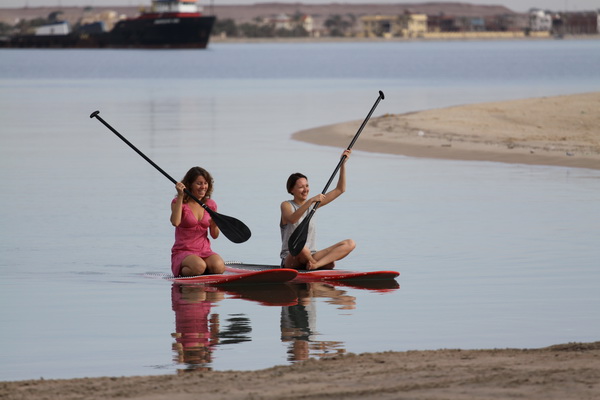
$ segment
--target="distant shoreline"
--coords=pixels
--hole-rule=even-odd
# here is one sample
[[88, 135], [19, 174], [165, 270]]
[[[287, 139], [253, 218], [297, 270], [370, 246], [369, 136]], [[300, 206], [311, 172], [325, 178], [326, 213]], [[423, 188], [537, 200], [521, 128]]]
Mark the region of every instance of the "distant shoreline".
[[[600, 170], [600, 92], [469, 105], [402, 114], [388, 114], [371, 119], [354, 148], [365, 151], [395, 154], [416, 157], [458, 160], [485, 161], [538, 165], [546, 165], [594, 169]], [[352, 121], [295, 132], [292, 137], [297, 140], [316, 144], [343, 147], [355, 134], [362, 121]]]
[[445, 42], [468, 41], [506, 41], [510, 40], [529, 41], [570, 40], [600, 40], [600, 34], [598, 35], [566, 35], [560, 39], [550, 36], [538, 37], [528, 36], [494, 37], [490, 36], [486, 37], [455, 37], [405, 38], [400, 37], [384, 38], [334, 37], [307, 37], [287, 38], [283, 37], [275, 38], [234, 38], [215, 36], [211, 36], [209, 43], [209, 48], [211, 43], [230, 43], [234, 44], [253, 43], [284, 43], [288, 44], [303, 43], [369, 43], [416, 42]]

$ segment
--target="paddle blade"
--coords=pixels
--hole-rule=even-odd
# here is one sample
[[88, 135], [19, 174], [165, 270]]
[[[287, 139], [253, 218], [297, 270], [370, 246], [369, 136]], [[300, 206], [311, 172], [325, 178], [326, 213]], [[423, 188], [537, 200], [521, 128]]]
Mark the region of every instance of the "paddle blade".
[[290, 237], [288, 241], [288, 248], [291, 255], [296, 256], [301, 252], [305, 245], [307, 240], [308, 230], [308, 226], [313, 213], [310, 213], [300, 224], [294, 231]]
[[242, 243], [248, 240], [251, 236], [251, 232], [249, 228], [242, 222], [238, 219], [220, 214], [214, 211], [209, 209], [211, 217], [222, 233], [231, 241], [235, 243]]

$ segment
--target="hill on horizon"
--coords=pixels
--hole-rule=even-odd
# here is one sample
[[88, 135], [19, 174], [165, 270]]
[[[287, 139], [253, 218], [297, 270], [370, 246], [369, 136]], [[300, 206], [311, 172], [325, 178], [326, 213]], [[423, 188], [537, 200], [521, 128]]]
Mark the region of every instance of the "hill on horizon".
[[[250, 5], [204, 5], [204, 14], [211, 15], [216, 15], [218, 19], [232, 19], [239, 23], [250, 22], [258, 17], [266, 17], [281, 14], [292, 15], [298, 13], [310, 15], [316, 20], [323, 20], [332, 15], [341, 15], [352, 14], [358, 17], [366, 15], [398, 15], [408, 12], [432, 15], [441, 15], [471, 17], [484, 17], [497, 15], [518, 14], [505, 6], [483, 5], [462, 2], [450, 3], [438, 3], [434, 2], [426, 3], [364, 4], [331, 3], [325, 4], [313, 4], [268, 2], [270, 3], [257, 3]], [[90, 7], [69, 7], [51, 6], [51, 7], [0, 8], [0, 21], [13, 26], [19, 18], [29, 20], [39, 18], [46, 18], [55, 11], [62, 11], [61, 18], [72, 24], [76, 23], [84, 14], [84, 10]], [[91, 13], [100, 13], [104, 11], [115, 11], [120, 15], [131, 17], [138, 15], [140, 10], [138, 6], [108, 7], [91, 7]]]

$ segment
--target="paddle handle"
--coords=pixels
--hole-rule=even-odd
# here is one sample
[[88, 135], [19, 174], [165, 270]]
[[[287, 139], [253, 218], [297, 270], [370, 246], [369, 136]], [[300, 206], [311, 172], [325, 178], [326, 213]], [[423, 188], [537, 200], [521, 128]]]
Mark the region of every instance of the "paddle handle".
[[[159, 166], [155, 163], [149, 158], [127, 139], [122, 135], [102, 118], [99, 115], [99, 111], [94, 111], [90, 116], [90, 118], [95, 118], [98, 120], [110, 130], [131, 148], [168, 179], [174, 184], [177, 184], [177, 181], [167, 173]], [[200, 200], [195, 197], [186, 187], [184, 191], [190, 198], [194, 200], [198, 203], [206, 210], [212, 215], [213, 211]]]
[[[383, 91], [379, 91], [379, 96], [366, 117], [362, 123], [360, 127], [347, 148], [347, 150], [351, 150], [364, 128], [371, 117], [374, 111], [377, 107], [380, 101], [385, 98]], [[322, 192], [322, 195], [326, 193], [335, 176], [341, 167], [346, 158], [346, 155], [343, 155], [337, 165], [333, 173], [329, 179], [325, 187]], [[312, 210], [313, 210], [310, 215], [314, 212], [320, 203], [320, 201], [315, 203]]]

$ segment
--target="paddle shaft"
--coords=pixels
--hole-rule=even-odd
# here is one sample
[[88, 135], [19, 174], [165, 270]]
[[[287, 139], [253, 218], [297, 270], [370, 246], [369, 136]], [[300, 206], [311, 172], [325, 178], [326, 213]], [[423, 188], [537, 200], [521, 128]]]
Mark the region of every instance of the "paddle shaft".
[[[100, 111], [96, 111], [89, 116], [92, 118], [96, 118], [137, 153], [156, 169], [164, 175], [168, 179], [174, 184], [177, 184], [177, 181], [167, 173], [159, 166], [155, 163], [127, 139], [116, 130], [101, 117], [98, 115]], [[214, 211], [208, 207], [200, 200], [195, 197], [186, 187], [184, 191], [188, 196], [197, 202], [205, 209], [210, 212]]]
[[[376, 101], [367, 116], [362, 123], [360, 127], [347, 148], [347, 150], [351, 150], [360, 135], [380, 101], [384, 99], [384, 95], [382, 91], [379, 91], [379, 95]], [[337, 165], [334, 171], [323, 190], [321, 194], [325, 194], [331, 183], [347, 157], [343, 155]], [[321, 202], [316, 202], [312, 210], [311, 214], [313, 213]]]
[[[211, 216], [216, 225], [222, 230], [224, 235], [232, 241], [236, 243], [240, 243], [245, 241], [250, 238], [251, 233], [248, 227], [240, 221], [232, 217], [225, 216], [218, 213], [207, 206], [199, 199], [192, 194], [186, 187], [184, 191], [188, 196], [202, 206]], [[95, 111], [90, 116], [90, 118], [96, 118], [137, 153], [162, 174], [174, 184], [178, 182], [168, 174], [115, 129], [102, 118], [98, 115], [100, 111]]]
[[[309, 213], [292, 234], [288, 242], [288, 246], [290, 253], [294, 256], [298, 255], [304, 246], [306, 242], [308, 230], [308, 225], [311, 219], [319, 205], [321, 201], [317, 201], [314, 205]], [[358, 138], [381, 100], [385, 99], [383, 91], [379, 91], [379, 95], [377, 99], [347, 148], [348, 151], [353, 147]], [[343, 155], [337, 165], [333, 173], [329, 179], [322, 192], [325, 195], [329, 187], [345, 160], [347, 155]]]

